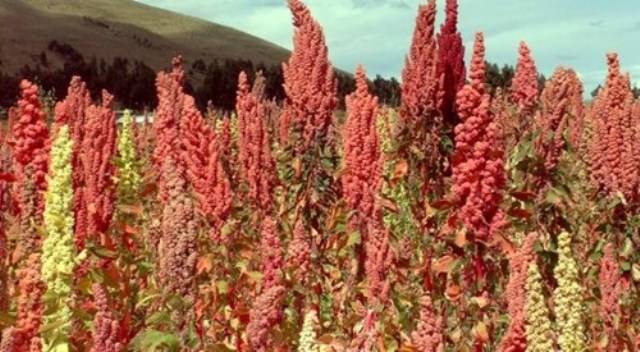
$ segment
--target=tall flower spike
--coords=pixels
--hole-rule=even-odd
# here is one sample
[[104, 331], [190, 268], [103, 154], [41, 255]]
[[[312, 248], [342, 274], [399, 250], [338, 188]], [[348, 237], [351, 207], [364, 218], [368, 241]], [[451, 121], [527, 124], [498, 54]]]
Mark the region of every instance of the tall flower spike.
[[161, 244], [159, 249], [160, 267], [160, 281], [167, 292], [179, 295], [188, 301], [193, 300], [195, 293], [195, 284], [194, 277], [197, 258], [197, 225], [193, 203], [187, 192], [187, 185], [183, 175], [179, 172], [174, 161], [168, 158], [163, 164], [163, 172], [166, 181], [168, 201], [164, 207], [161, 220], [162, 232]]
[[377, 98], [369, 94], [366, 75], [364, 70], [360, 65], [356, 71], [356, 91], [346, 97], [347, 115], [343, 133], [344, 153], [344, 170], [341, 179], [345, 201], [352, 210], [356, 211], [355, 219], [350, 220], [356, 227], [360, 226], [360, 222], [373, 219], [374, 215], [374, 209], [375, 195], [379, 192], [382, 185], [382, 163], [379, 138], [376, 125], [376, 119], [378, 115], [378, 103]]
[[376, 224], [370, 223], [364, 245], [366, 257], [364, 265], [367, 280], [368, 294], [368, 299], [371, 304], [386, 304], [389, 297], [390, 288], [391, 288], [388, 276], [394, 260], [393, 253], [389, 243], [390, 232], [384, 228], [379, 219]]
[[2, 331], [2, 335], [0, 338], [0, 351], [5, 352], [9, 352], [20, 351], [20, 348], [25, 346], [21, 343], [19, 333], [17, 329], [13, 327], [10, 327]]
[[162, 164], [167, 198], [162, 211], [160, 228], [161, 236], [157, 249], [158, 267], [158, 279], [165, 297], [174, 296], [180, 297], [180, 304], [170, 304], [171, 318], [174, 328], [184, 340], [187, 335], [188, 324], [194, 320], [194, 315], [193, 305], [196, 300], [196, 264], [198, 256], [198, 229], [194, 204], [188, 192], [187, 182], [184, 173], [170, 155]]
[[482, 33], [477, 33], [469, 76], [469, 82], [458, 94], [457, 100], [458, 112], [462, 122], [455, 128], [455, 150], [452, 162], [453, 174], [453, 185], [452, 190], [456, 198], [461, 205], [456, 215], [468, 229], [472, 231], [478, 239], [487, 239], [491, 233], [504, 225], [504, 215], [500, 209], [505, 178], [503, 152], [490, 109], [490, 97], [486, 91], [485, 82], [484, 40]]
[[289, 269], [293, 271], [296, 281], [305, 283], [311, 267], [311, 248], [309, 236], [302, 221], [298, 220], [294, 227], [292, 240], [289, 244], [287, 252], [289, 257], [287, 264]]
[[374, 351], [378, 340], [382, 336], [381, 335], [376, 327], [377, 315], [375, 311], [371, 309], [367, 309], [365, 315], [361, 323], [360, 331], [352, 338], [350, 343], [346, 350], [346, 352]]
[[222, 166], [221, 160], [223, 155], [223, 140], [220, 135], [216, 136], [213, 130], [209, 127], [196, 107], [192, 97], [186, 96], [184, 100], [185, 107], [180, 122], [180, 132], [181, 142], [184, 147], [181, 158], [186, 166], [186, 174], [195, 193], [199, 208], [211, 225], [211, 238], [220, 241], [219, 233], [230, 213], [232, 200], [231, 185], [229, 178]]
[[136, 127], [135, 138], [135, 142], [137, 151], [141, 159], [153, 159], [148, 156], [151, 156], [155, 147], [155, 132], [152, 124], [149, 120], [147, 115], [145, 113], [144, 120], [140, 126]]
[[[16, 329], [13, 330], [13, 339], [20, 342], [21, 348], [24, 348], [29, 345], [37, 346], [39, 348], [41, 344], [39, 331], [42, 324], [42, 317], [44, 312], [44, 308], [42, 300], [44, 293], [45, 287], [41, 279], [41, 257], [40, 253], [31, 253], [17, 271], [18, 281], [18, 285], [17, 289], [19, 293], [17, 301], [17, 314]], [[0, 349], [1, 352], [10, 351], [15, 352], [22, 351], [22, 349], [4, 350]]]
[[413, 35], [410, 51], [405, 60], [405, 65], [402, 72], [402, 96], [400, 108], [399, 121], [401, 129], [409, 135], [410, 145], [419, 150], [427, 157], [427, 161], [422, 163], [419, 169], [421, 174], [431, 171], [439, 160], [439, 146], [440, 140], [439, 131], [442, 123], [440, 114], [438, 110], [441, 104], [442, 96], [440, 89], [440, 80], [444, 77], [438, 77], [437, 64], [438, 59], [437, 44], [434, 34], [436, 11], [436, 0], [429, 0], [428, 4], [420, 6]]
[[45, 198], [44, 226], [46, 233], [42, 248], [42, 277], [47, 289], [45, 304], [47, 313], [44, 318], [44, 324], [56, 323], [60, 325], [55, 329], [43, 334], [45, 348], [52, 348], [56, 346], [61, 350], [68, 345], [68, 341], [60, 341], [56, 337], [68, 337], [70, 329], [72, 313], [68, 301], [71, 295], [72, 277], [76, 255], [74, 247], [74, 231], [72, 162], [73, 146], [68, 126], [61, 126], [58, 131], [51, 150], [51, 160], [48, 189]]
[[82, 139], [82, 127], [84, 122], [84, 118], [86, 110], [91, 103], [90, 95], [85, 83], [79, 76], [73, 76], [70, 81], [67, 91], [67, 95], [64, 100], [56, 104], [55, 110], [55, 122], [56, 130], [65, 125], [70, 126], [70, 133], [74, 141]]
[[402, 74], [402, 99], [400, 113], [401, 120], [413, 127], [418, 127], [436, 122], [433, 115], [437, 107], [438, 81], [436, 77], [437, 45], [434, 34], [436, 11], [436, 0], [429, 0], [428, 4], [420, 5], [409, 54], [406, 58]]
[[571, 101], [570, 93], [571, 85], [571, 77], [569, 71], [563, 68], [557, 68], [551, 78], [547, 81], [540, 100], [542, 108], [537, 120], [538, 122], [539, 136], [536, 142], [536, 149], [538, 153], [544, 160], [544, 165], [547, 176], [551, 174], [559, 161], [564, 145], [564, 140], [563, 133], [570, 117]]
[[14, 184], [14, 194], [17, 198], [18, 212], [21, 213], [20, 202], [21, 194], [25, 188], [25, 169], [29, 167], [36, 191], [37, 198], [36, 202], [37, 216], [41, 216], [44, 206], [41, 193], [45, 191], [47, 186], [46, 175], [48, 171], [49, 153], [49, 133], [39, 99], [37, 86], [28, 81], [24, 80], [20, 83], [21, 97], [18, 103], [18, 111], [19, 117], [12, 127], [12, 136], [9, 142], [12, 146], [13, 152], [13, 165], [17, 181]]
[[491, 100], [491, 111], [494, 117], [494, 122], [498, 131], [500, 131], [500, 140], [503, 150], [513, 150], [519, 139], [521, 134], [518, 130], [517, 120], [514, 115], [513, 111], [510, 108], [511, 104], [508, 97], [503, 92], [502, 88], [497, 88]]
[[230, 162], [234, 160], [235, 152], [232, 147], [235, 142], [237, 142], [238, 132], [237, 119], [234, 114], [230, 115], [227, 114], [216, 121], [215, 130], [219, 154], [226, 157], [224, 159]]
[[98, 284], [93, 284], [93, 290], [94, 300], [98, 310], [94, 318], [93, 346], [90, 351], [93, 352], [119, 352], [123, 350], [122, 344], [118, 341], [119, 323], [114, 317], [110, 310], [109, 304], [105, 290]]
[[605, 351], [619, 351], [623, 349], [616, 337], [616, 329], [615, 322], [616, 318], [621, 316], [621, 311], [619, 303], [620, 296], [623, 292], [624, 288], [621, 282], [622, 279], [619, 266], [614, 253], [614, 246], [610, 243], [604, 247], [604, 255], [600, 262], [599, 285], [601, 297], [600, 308], [600, 314], [604, 324], [604, 333], [606, 334], [608, 343]]
[[609, 54], [607, 58], [609, 67], [605, 86], [598, 95], [590, 111], [589, 118], [593, 134], [590, 140], [588, 160], [592, 178], [600, 189], [609, 194], [622, 193], [628, 202], [635, 203], [639, 197], [638, 191], [640, 182], [640, 174], [638, 170], [640, 163], [635, 152], [640, 146], [638, 135], [638, 130], [633, 127], [634, 117], [633, 118], [634, 99], [631, 91], [629, 77], [624, 75], [620, 71], [620, 64], [617, 54]]
[[460, 122], [456, 112], [456, 104], [455, 104], [457, 92], [464, 86], [466, 73], [464, 58], [464, 48], [461, 35], [457, 28], [458, 16], [458, 4], [457, 0], [446, 0], [446, 18], [440, 29], [440, 32], [437, 37], [438, 41], [438, 53], [437, 74], [441, 83], [442, 97], [440, 107], [443, 117], [444, 123], [452, 129]]
[[519, 56], [512, 84], [511, 91], [512, 99], [522, 114], [529, 115], [533, 113], [538, 97], [538, 86], [536, 66], [529, 49], [525, 42], [520, 42], [519, 51]]
[[30, 165], [24, 171], [23, 188], [19, 195], [20, 212], [19, 217], [19, 228], [20, 234], [12, 254], [12, 258], [15, 262], [17, 283], [15, 289], [17, 296], [17, 313], [15, 327], [11, 333], [11, 338], [22, 346], [27, 346], [32, 340], [38, 347], [40, 344], [39, 332], [42, 322], [42, 317], [44, 309], [42, 299], [45, 289], [41, 279], [41, 252], [42, 240], [37, 230], [38, 226], [42, 225], [42, 220], [37, 211], [37, 203], [39, 195], [34, 184]]
[[316, 342], [316, 334], [315, 330], [318, 323], [317, 315], [315, 310], [309, 310], [305, 315], [303, 326], [300, 334], [297, 352], [320, 352], [320, 349]]
[[600, 190], [606, 190], [607, 184], [607, 176], [606, 149], [607, 151], [606, 140], [607, 132], [605, 123], [600, 117], [604, 109], [604, 94], [599, 94], [594, 100], [587, 112], [585, 118], [587, 125], [587, 133], [585, 147], [587, 154], [585, 158], [587, 163], [592, 183]]
[[302, 154], [316, 139], [320, 145], [324, 144], [329, 128], [332, 122], [332, 115], [337, 103], [337, 82], [334, 76], [334, 72], [328, 58], [328, 51], [322, 29], [318, 22], [313, 19], [309, 10], [301, 0], [288, 0], [288, 4], [293, 16], [294, 33], [292, 54], [287, 63], [283, 65], [285, 99], [283, 115], [280, 121], [281, 137], [289, 135], [292, 130], [302, 135], [302, 141], [289, 141], [295, 145], [295, 153]]
[[266, 79], [264, 75], [262, 70], [257, 70], [256, 75], [253, 85], [251, 89], [251, 93], [257, 100], [261, 102], [265, 100], [266, 98]]
[[610, 193], [614, 193], [620, 188], [617, 170], [620, 168], [622, 139], [619, 122], [620, 112], [624, 97], [627, 93], [623, 77], [620, 71], [620, 63], [616, 54], [609, 54], [607, 57], [608, 71], [605, 86], [601, 89], [592, 106], [590, 119], [592, 124], [593, 132], [590, 151], [591, 155], [591, 170], [601, 188]]
[[558, 285], [554, 292], [554, 299], [557, 327], [558, 325], [558, 344], [562, 351], [587, 351], [585, 329], [583, 317], [584, 313], [583, 290], [580, 284], [577, 265], [572, 256], [571, 243], [571, 236], [566, 232], [562, 232], [558, 237], [558, 249], [559, 255], [558, 262], [554, 270], [554, 275], [558, 283]]
[[[185, 95], [183, 91], [182, 85], [184, 78], [184, 71], [182, 65], [182, 57], [177, 57], [172, 60], [173, 68], [171, 72], [160, 72], [157, 76], [156, 81], [156, 85], [158, 97], [158, 105], [153, 123], [153, 127], [156, 139], [156, 143], [153, 155], [153, 161], [157, 170], [163, 170], [163, 164], [167, 159], [171, 159], [174, 163], [173, 167], [178, 169], [179, 174], [183, 172], [183, 167], [180, 162], [181, 160], [180, 149], [181, 151], [179, 123], [183, 113]], [[158, 181], [159, 197], [164, 204], [167, 200], [169, 190], [165, 183], [164, 175], [160, 174]]]
[[281, 280], [281, 270], [283, 266], [282, 248], [281, 247], [277, 229], [277, 223], [270, 217], [266, 217], [263, 221], [260, 235], [261, 237], [260, 247], [261, 257], [261, 271], [263, 275], [263, 279], [262, 290], [263, 292], [279, 284]]
[[74, 189], [80, 186], [83, 175], [81, 168], [79, 157], [79, 152], [82, 148], [81, 143], [84, 135], [85, 113], [91, 102], [90, 94], [85, 84], [79, 76], [73, 76], [70, 81], [66, 96], [64, 100], [56, 104], [55, 111], [54, 131], [65, 125], [69, 126], [71, 138], [74, 142], [74, 154], [73, 158], [74, 172]]
[[[80, 157], [83, 165], [84, 177], [84, 183], [82, 190], [84, 213], [77, 213], [76, 222], [79, 214], [87, 217], [81, 221], [86, 225], [85, 233], [93, 236], [106, 235], [113, 215], [115, 190], [113, 183], [114, 168], [113, 161], [116, 137], [115, 114], [112, 108], [113, 96], [103, 90], [101, 106], [92, 105], [87, 109], [85, 118], [84, 135]], [[93, 239], [102, 245], [107, 245], [100, 242], [100, 238]], [[76, 242], [83, 239], [76, 238]], [[83, 248], [82, 244], [79, 248]]]
[[554, 350], [554, 339], [552, 326], [549, 317], [549, 312], [543, 292], [543, 281], [538, 269], [535, 259], [529, 265], [527, 272], [526, 287], [526, 301], [525, 305], [526, 319], [526, 328], [527, 352], [546, 352]]
[[276, 285], [262, 292], [255, 301], [250, 311], [250, 321], [247, 327], [247, 334], [252, 351], [261, 352], [273, 351], [270, 340], [270, 334], [274, 327], [278, 325], [282, 318], [282, 301], [286, 290], [284, 286]]
[[583, 136], [585, 127], [585, 110], [583, 96], [583, 85], [574, 69], [565, 69], [566, 79], [568, 83], [568, 90], [567, 94], [568, 100], [568, 112], [570, 116], [569, 125], [569, 139], [571, 146], [575, 149], [581, 149], [584, 138]]
[[115, 161], [117, 168], [117, 189], [118, 199], [129, 203], [136, 200], [139, 193], [142, 182], [140, 159], [138, 158], [134, 133], [133, 128], [134, 121], [130, 110], [125, 110], [122, 119], [122, 127], [117, 139], [117, 156]]
[[251, 204], [257, 209], [267, 210], [273, 203], [273, 190], [276, 177], [275, 162], [271, 153], [271, 143], [268, 132], [265, 107], [256, 95], [250, 92], [247, 77], [244, 71], [240, 73], [237, 94], [236, 107], [239, 131], [239, 160], [241, 167], [241, 176], [248, 186], [248, 198]]
[[[7, 271], [8, 267], [5, 260], [9, 252], [7, 245], [6, 226], [7, 222], [2, 215], [0, 217], [0, 310], [7, 310], [9, 305], [9, 299], [8, 294], [9, 285], [7, 277]], [[0, 173], [7, 173], [11, 172], [11, 155], [7, 145], [5, 142], [5, 137], [0, 128]], [[11, 201], [10, 184], [4, 180], [0, 180], [0, 214], [4, 214], [10, 210]]]
[[[627, 95], [620, 116], [620, 121], [622, 132], [622, 139], [623, 143], [621, 168], [618, 172], [621, 186], [621, 191], [629, 201], [638, 203], [640, 183], [640, 160], [637, 153], [640, 147], [639, 135], [636, 123], [636, 117], [633, 116], [633, 112], [635, 100], [633, 93]], [[629, 81], [628, 75], [626, 80]]]
[[535, 256], [533, 247], [537, 237], [537, 233], [530, 233], [525, 239], [520, 248], [509, 257], [509, 268], [510, 266], [509, 280], [505, 292], [505, 297], [508, 303], [508, 310], [510, 321], [509, 325], [500, 343], [500, 351], [507, 352], [525, 352], [527, 349], [527, 344], [525, 326], [526, 280], [527, 282], [529, 264], [535, 260]]
[[442, 318], [435, 313], [431, 298], [427, 294], [420, 299], [420, 319], [415, 331], [411, 335], [412, 344], [415, 346], [417, 351], [428, 352], [444, 352], [444, 346], [443, 325]]
[[66, 96], [64, 100], [56, 104], [55, 111], [54, 132], [64, 126], [68, 126], [71, 139], [73, 140], [73, 152], [72, 156], [74, 197], [75, 227], [76, 244], [80, 250], [83, 248], [87, 230], [87, 216], [88, 208], [83, 195], [83, 189], [85, 174], [84, 167], [81, 156], [85, 131], [86, 112], [91, 103], [90, 95], [85, 83], [79, 76], [73, 76], [70, 81]]
[[7, 142], [12, 146], [13, 156], [12, 164], [16, 178], [13, 188], [13, 194], [19, 222], [20, 234], [12, 257], [18, 260], [16, 264], [18, 304], [16, 327], [11, 333], [11, 337], [21, 349], [26, 349], [32, 344], [38, 349], [40, 345], [40, 330], [44, 308], [42, 304], [42, 297], [44, 293], [44, 286], [41, 279], [41, 254], [42, 239], [37, 230], [43, 221], [44, 199], [43, 194], [47, 186], [46, 176], [49, 165], [49, 134], [38, 96], [38, 88], [27, 80], [20, 83], [21, 95], [17, 108], [12, 115], [16, 118], [11, 122], [12, 138]]

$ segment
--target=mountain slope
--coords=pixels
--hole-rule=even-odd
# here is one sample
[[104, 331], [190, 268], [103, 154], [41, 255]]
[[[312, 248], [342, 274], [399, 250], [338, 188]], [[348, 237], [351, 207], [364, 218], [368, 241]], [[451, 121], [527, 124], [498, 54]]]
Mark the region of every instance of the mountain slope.
[[129, 0], [0, 0], [0, 57], [2, 70], [12, 72], [27, 64], [38, 62], [38, 56], [52, 40], [69, 44], [80, 52], [86, 59], [94, 56], [108, 61], [117, 56], [142, 61], [156, 70], [167, 66], [172, 56], [180, 52], [189, 63], [199, 59], [209, 62], [215, 59], [237, 58], [251, 60], [255, 63], [278, 64], [286, 60], [289, 52], [283, 48], [256, 37], [228, 27], [156, 8]]

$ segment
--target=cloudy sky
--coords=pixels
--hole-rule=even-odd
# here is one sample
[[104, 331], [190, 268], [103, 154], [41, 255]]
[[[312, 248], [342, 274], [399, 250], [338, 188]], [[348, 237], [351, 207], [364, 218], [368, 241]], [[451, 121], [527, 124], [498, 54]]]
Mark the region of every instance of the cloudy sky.
[[[589, 91], [602, 81], [606, 72], [605, 53], [613, 51], [620, 53], [623, 67], [630, 72], [634, 81], [640, 83], [640, 0], [583, 1], [575, 0], [460, 0], [460, 27], [469, 57], [474, 31], [485, 32], [488, 61], [515, 64], [519, 40], [525, 40], [532, 50], [539, 69], [548, 76], [557, 65], [571, 66], [579, 73]], [[364, 64], [371, 75], [398, 76], [401, 70], [404, 56], [410, 43], [417, 6], [427, 0], [306, 0], [313, 14], [323, 26], [334, 65], [351, 72], [358, 63]], [[160, 7], [227, 25], [255, 35], [290, 49], [292, 32], [290, 16], [283, 0], [137, 0], [147, 4]], [[439, 12], [438, 22], [442, 22], [444, 0], [438, 0]]]

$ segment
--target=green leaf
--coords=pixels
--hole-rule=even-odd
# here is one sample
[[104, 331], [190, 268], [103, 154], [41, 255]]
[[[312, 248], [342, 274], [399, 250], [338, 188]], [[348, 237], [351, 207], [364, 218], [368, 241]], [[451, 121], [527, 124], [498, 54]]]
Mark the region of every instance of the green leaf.
[[221, 235], [223, 238], [227, 238], [228, 237], [236, 231], [236, 223], [231, 221], [229, 221], [224, 224], [221, 230]]
[[261, 272], [257, 271], [250, 271], [245, 273], [253, 280], [255, 281], [259, 281], [262, 279], [263, 275]]
[[224, 280], [218, 280], [217, 282], [216, 280], [216, 285], [217, 289], [220, 294], [224, 294], [228, 293], [228, 282]]
[[347, 247], [352, 247], [352, 246], [361, 244], [361, 234], [358, 232], [353, 232], [349, 234], [348, 240], [346, 246]]
[[94, 254], [101, 258], [108, 259], [114, 259], [118, 257], [118, 253], [115, 251], [107, 249], [103, 247], [94, 247], [92, 250]]
[[44, 348], [46, 349], [43, 349], [47, 352], [69, 352], [70, 350], [69, 342], [63, 337], [59, 335], [57, 335], [53, 341], [50, 346]]
[[551, 188], [546, 192], [545, 196], [545, 200], [546, 202], [551, 204], [558, 205], [562, 202], [562, 196], [559, 191], [555, 188]]
[[62, 327], [68, 324], [70, 322], [66, 319], [60, 319], [55, 321], [54, 321], [47, 324], [41, 327], [40, 332], [40, 333], [44, 334], [48, 332], [57, 330]]
[[105, 277], [104, 273], [101, 270], [93, 269], [89, 271], [89, 275], [91, 279], [91, 282], [96, 283], [104, 283], [105, 281]]
[[629, 258], [635, 252], [633, 243], [630, 238], [625, 238], [624, 244], [621, 252], [620, 255], [623, 258]]
[[631, 264], [627, 261], [623, 261], [621, 264], [621, 266], [622, 270], [626, 272], [631, 270]]
[[180, 341], [178, 337], [170, 333], [165, 333], [160, 331], [154, 330], [148, 330], [139, 335], [134, 339], [133, 344], [137, 350], [148, 351], [155, 351], [162, 347], [167, 348], [171, 351], [179, 351], [180, 345]]
[[210, 347], [211, 348], [206, 350], [208, 351], [217, 352], [235, 352], [236, 350], [222, 343], [217, 343]]
[[635, 262], [632, 266], [632, 277], [634, 281], [639, 282], [640, 282], [640, 265], [636, 263]]
[[0, 322], [3, 325], [10, 326], [15, 324], [16, 318], [8, 313], [9, 312], [0, 312]]
[[138, 309], [146, 305], [148, 302], [153, 300], [154, 299], [162, 296], [162, 295], [158, 293], [156, 294], [152, 294], [145, 297], [138, 302], [137, 303], [135, 307]]
[[248, 261], [244, 260], [239, 260], [235, 265], [235, 267], [241, 271], [243, 273], [247, 271], [248, 263], [249, 265]]
[[149, 316], [145, 321], [147, 325], [154, 325], [160, 322], [165, 321], [170, 321], [171, 318], [170, 318], [169, 314], [165, 311], [158, 311]]

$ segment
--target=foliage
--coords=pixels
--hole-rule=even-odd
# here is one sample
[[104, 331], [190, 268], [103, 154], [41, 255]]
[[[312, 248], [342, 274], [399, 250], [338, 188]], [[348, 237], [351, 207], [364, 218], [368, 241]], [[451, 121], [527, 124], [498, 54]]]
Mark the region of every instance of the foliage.
[[[559, 68], [545, 85], [537, 83], [529, 51], [522, 49], [524, 73], [518, 77], [516, 100], [510, 88], [513, 69], [500, 70], [484, 61], [483, 36], [478, 34], [466, 85], [457, 83], [462, 67], [458, 50], [443, 67], [438, 65], [442, 47], [462, 48], [458, 39], [456, 0], [447, 0], [448, 19], [437, 36], [435, 1], [421, 7], [406, 73], [408, 97], [400, 98], [398, 83], [381, 79], [368, 82], [361, 67], [351, 83], [332, 67], [321, 26], [301, 0], [288, 0], [294, 17], [294, 51], [285, 68], [259, 76], [250, 62], [185, 64], [179, 56], [170, 70], [144, 78], [142, 95], [132, 109], [158, 100], [154, 122], [137, 123], [127, 111], [117, 132], [109, 94], [98, 99], [93, 73], [84, 70], [80, 53], [59, 42], [50, 48], [71, 61], [65, 82], [55, 93], [70, 92], [54, 111], [42, 106], [36, 86], [24, 81], [17, 109], [11, 109], [0, 142], [0, 351], [278, 351], [438, 352], [461, 351], [634, 351], [640, 339], [640, 249], [637, 185], [640, 181], [633, 150], [640, 107], [616, 56], [609, 55], [610, 74], [596, 104], [583, 104], [578, 76], [568, 68]], [[127, 89], [129, 64], [117, 59], [106, 83], [124, 103]], [[188, 83], [189, 69], [221, 85], [193, 89]], [[101, 219], [99, 227], [74, 226], [79, 219]], [[205, 114], [198, 109], [198, 100], [216, 97]], [[456, 69], [444, 85], [436, 84], [442, 70]], [[78, 76], [66, 87], [71, 72], [88, 75], [86, 88]], [[39, 195], [46, 190], [43, 222]], [[341, 94], [347, 92], [345, 101], [346, 113], [340, 110]], [[401, 109], [383, 105], [403, 100]], [[50, 140], [46, 120], [53, 120]], [[284, 98], [284, 108], [271, 100]], [[81, 194], [82, 207], [73, 206]]]

